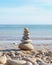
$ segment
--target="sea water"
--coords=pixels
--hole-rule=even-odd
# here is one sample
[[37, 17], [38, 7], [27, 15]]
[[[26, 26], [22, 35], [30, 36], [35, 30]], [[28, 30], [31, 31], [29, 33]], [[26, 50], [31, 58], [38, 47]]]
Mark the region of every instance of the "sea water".
[[17, 43], [22, 42], [19, 40], [21, 40], [23, 35], [23, 31], [25, 27], [29, 28], [30, 36], [31, 40], [32, 38], [32, 43], [52, 43], [52, 25], [0, 25], [0, 42], [5, 42], [3, 41], [8, 42], [19, 42]]

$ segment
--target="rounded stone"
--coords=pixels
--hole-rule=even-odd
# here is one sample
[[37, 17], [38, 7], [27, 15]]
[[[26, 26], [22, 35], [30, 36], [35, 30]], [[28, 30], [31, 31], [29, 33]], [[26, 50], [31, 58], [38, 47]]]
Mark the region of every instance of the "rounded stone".
[[28, 43], [28, 44], [23, 43], [25, 44], [20, 43], [22, 44], [19, 44], [19, 48], [23, 50], [34, 50], [34, 46], [33, 48], [32, 44]]
[[23, 36], [23, 40], [26, 40], [31, 39], [27, 36]]
[[36, 62], [40, 65], [46, 65], [46, 64], [42, 59], [38, 58], [36, 58]]
[[27, 61], [25, 65], [33, 65], [31, 62]]
[[22, 35], [26, 36], [29, 36], [30, 33], [25, 33]]
[[29, 33], [29, 32], [28, 28], [24, 28], [24, 33]]
[[23, 44], [24, 43], [29, 43], [33, 41], [29, 39], [27, 40], [23, 40], [25, 39], [21, 40]]
[[0, 56], [0, 64], [5, 64], [7, 61], [7, 59], [5, 55], [4, 56]]
[[28, 58], [26, 57], [22, 59], [28, 61], [26, 62], [30, 62], [34, 65], [38, 65], [36, 61], [36, 57], [35, 59], [33, 59], [29, 57]]
[[8, 63], [6, 64], [15, 65], [23, 65], [27, 62], [26, 61], [22, 60], [8, 60]]

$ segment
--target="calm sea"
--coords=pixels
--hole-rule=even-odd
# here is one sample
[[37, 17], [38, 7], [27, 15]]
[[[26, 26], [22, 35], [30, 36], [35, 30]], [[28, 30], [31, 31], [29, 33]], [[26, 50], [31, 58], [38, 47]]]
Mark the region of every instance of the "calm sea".
[[23, 35], [23, 31], [25, 27], [28, 27], [30, 32], [30, 38], [31, 38], [33, 43], [52, 43], [52, 25], [0, 25], [0, 42], [5, 42], [3, 41], [7, 42], [11, 41], [12, 42], [20, 42], [20, 40], [21, 40]]

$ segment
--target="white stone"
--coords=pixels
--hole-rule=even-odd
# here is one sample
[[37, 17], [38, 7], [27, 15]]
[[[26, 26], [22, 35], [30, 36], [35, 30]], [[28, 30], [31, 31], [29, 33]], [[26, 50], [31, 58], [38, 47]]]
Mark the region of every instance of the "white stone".
[[7, 61], [7, 59], [5, 55], [4, 56], [0, 56], [0, 64], [5, 64]]

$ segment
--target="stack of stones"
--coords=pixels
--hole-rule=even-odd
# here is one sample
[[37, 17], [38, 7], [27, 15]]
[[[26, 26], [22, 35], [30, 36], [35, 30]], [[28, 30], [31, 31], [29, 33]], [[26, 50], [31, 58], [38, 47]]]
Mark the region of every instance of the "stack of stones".
[[28, 28], [24, 28], [24, 33], [21, 41], [23, 42], [20, 44], [19, 43], [19, 48], [23, 50], [34, 50], [34, 48], [31, 43], [32, 39], [31, 41], [29, 35], [30, 34]]

